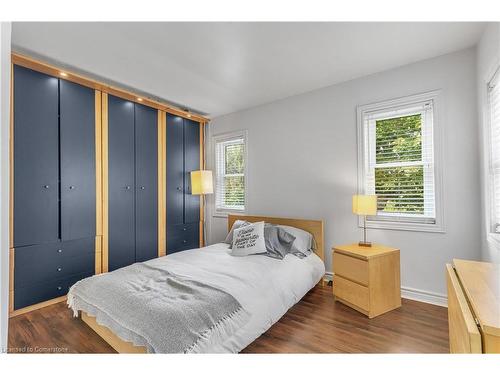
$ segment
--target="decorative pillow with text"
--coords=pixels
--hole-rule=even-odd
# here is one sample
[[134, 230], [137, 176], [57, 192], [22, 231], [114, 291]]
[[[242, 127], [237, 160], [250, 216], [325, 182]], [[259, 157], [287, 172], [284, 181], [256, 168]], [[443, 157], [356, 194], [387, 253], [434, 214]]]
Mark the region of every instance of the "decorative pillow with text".
[[264, 222], [259, 222], [244, 226], [234, 230], [232, 248], [232, 255], [237, 256], [245, 256], [253, 254], [267, 253], [264, 236]]

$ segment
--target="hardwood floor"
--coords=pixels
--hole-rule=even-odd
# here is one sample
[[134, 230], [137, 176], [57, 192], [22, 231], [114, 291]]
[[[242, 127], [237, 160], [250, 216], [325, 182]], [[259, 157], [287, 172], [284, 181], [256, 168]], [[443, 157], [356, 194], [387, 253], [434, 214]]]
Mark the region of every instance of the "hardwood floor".
[[[243, 353], [435, 353], [448, 353], [448, 325], [446, 308], [404, 299], [401, 308], [371, 319], [333, 300], [331, 287], [322, 287], [318, 286], [311, 291], [266, 332], [243, 351]], [[11, 352], [115, 353], [111, 347], [79, 319], [74, 318], [64, 302], [12, 318], [9, 322], [9, 345]]]
[[372, 319], [338, 302], [334, 302], [331, 287], [316, 287], [286, 313], [283, 317], [258, 339], [244, 349], [244, 353], [267, 353], [271, 352], [288, 353], [449, 353], [447, 308], [410, 300], [402, 299], [402, 307]]

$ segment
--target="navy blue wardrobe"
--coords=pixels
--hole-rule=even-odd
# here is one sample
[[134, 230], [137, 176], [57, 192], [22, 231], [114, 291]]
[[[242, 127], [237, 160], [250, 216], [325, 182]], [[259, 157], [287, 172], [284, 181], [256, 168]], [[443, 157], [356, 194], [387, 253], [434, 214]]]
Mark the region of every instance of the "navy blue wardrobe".
[[200, 241], [200, 197], [191, 193], [190, 171], [200, 170], [200, 124], [196, 122], [175, 115], [167, 114], [166, 123], [166, 199], [167, 213], [166, 217], [167, 231], [167, 254], [171, 254], [176, 252], [199, 247]]
[[[190, 172], [200, 169], [201, 124], [197, 122], [95, 90], [91, 88], [14, 64], [13, 79], [13, 172], [11, 254], [14, 266], [12, 290], [14, 302], [10, 308], [14, 311], [66, 295], [70, 287], [77, 281], [100, 272], [110, 271], [154, 258], [166, 251], [166, 255], [200, 246], [200, 197], [191, 195]], [[106, 199], [104, 192], [104, 180], [108, 181]]]
[[19, 66], [14, 66], [14, 79], [13, 190], [13, 225], [14, 269], [14, 310], [64, 295], [73, 283], [95, 273], [96, 200], [95, 159], [95, 91], [91, 89]]
[[158, 110], [109, 95], [108, 100], [108, 178], [109, 182], [108, 193], [108, 270], [111, 271], [134, 263], [148, 260], [158, 256], [158, 118]]

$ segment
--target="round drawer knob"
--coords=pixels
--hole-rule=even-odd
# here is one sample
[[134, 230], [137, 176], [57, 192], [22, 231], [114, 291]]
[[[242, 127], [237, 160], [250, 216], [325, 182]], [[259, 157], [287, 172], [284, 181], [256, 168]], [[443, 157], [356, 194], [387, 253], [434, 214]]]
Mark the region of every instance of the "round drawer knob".
[[59, 291], [63, 290], [62, 289], [62, 286], [58, 286], [57, 289]]
[[49, 185], [45, 185], [43, 186], [45, 189], [49, 189]]
[[177, 187], [177, 190], [180, 191], [183, 189], [181, 187]]
[[59, 266], [57, 269], [58, 272], [61, 272], [62, 270], [61, 266], [60, 268]]
[[130, 190], [132, 188], [129, 186], [125, 186], [125, 187], [126, 190]]
[[183, 240], [183, 243], [187, 243], [187, 240]]
[[58, 253], [62, 253], [62, 249], [58, 249], [57, 251]]
[[74, 190], [75, 188], [75, 186], [69, 186], [70, 191], [71, 190]]
[[186, 231], [188, 229], [184, 227], [183, 230], [184, 231]]

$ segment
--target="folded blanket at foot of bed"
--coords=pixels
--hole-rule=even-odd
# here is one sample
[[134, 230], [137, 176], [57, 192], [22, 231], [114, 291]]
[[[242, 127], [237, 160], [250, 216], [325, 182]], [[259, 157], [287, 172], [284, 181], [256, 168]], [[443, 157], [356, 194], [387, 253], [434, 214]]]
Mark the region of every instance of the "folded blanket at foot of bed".
[[80, 310], [96, 318], [97, 323], [108, 327], [121, 339], [146, 348], [149, 353], [191, 353], [210, 350], [210, 344], [223, 342], [248, 321], [250, 316], [233, 296], [221, 290], [197, 281], [175, 275], [162, 268], [158, 268], [142, 263], [137, 263], [109, 273], [97, 275], [80, 281], [72, 286], [68, 294], [68, 304], [76, 316]]

